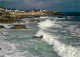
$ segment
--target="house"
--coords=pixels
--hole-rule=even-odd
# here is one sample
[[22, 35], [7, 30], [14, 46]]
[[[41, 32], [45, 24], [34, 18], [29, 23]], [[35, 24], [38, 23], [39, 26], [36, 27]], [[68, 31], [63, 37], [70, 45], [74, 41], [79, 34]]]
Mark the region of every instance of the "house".
[[43, 9], [39, 9], [39, 11], [48, 11], [44, 9]]
[[36, 11], [35, 10], [31, 10], [30, 13], [36, 13]]
[[32, 15], [37, 13], [36, 10], [30, 10], [29, 13], [30, 14]]
[[16, 9], [15, 12], [20, 12], [20, 10]]
[[9, 9], [5, 9], [6, 13], [7, 12], [11, 11]]
[[3, 11], [5, 9], [1, 7], [0, 6], [0, 11]]

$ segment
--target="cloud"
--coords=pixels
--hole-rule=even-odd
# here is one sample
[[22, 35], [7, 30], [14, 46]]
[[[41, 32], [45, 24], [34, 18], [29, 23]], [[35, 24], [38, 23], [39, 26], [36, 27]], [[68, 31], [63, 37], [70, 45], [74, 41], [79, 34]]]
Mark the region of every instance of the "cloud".
[[1, 1], [9, 1], [7, 2], [16, 1], [20, 1], [18, 0], [0, 0]]
[[9, 8], [20, 8], [20, 9], [24, 8], [22, 9], [26, 8], [24, 9], [29, 8], [27, 9], [31, 8], [29, 9], [33, 8], [32, 9], [34, 8], [37, 9], [42, 8], [50, 10], [54, 10], [65, 11], [80, 11], [80, 5], [79, 7], [80, 1], [80, 0], [0, 0], [2, 3], [1, 4], [6, 7]]
[[24, 4], [31, 7], [42, 8], [40, 7], [44, 8], [42, 7], [48, 7], [53, 5], [54, 7], [55, 4], [59, 4], [60, 1], [55, 1], [57, 0], [53, 1], [55, 0], [46, 0], [48, 1], [44, 0], [31, 0], [29, 1], [25, 1]]

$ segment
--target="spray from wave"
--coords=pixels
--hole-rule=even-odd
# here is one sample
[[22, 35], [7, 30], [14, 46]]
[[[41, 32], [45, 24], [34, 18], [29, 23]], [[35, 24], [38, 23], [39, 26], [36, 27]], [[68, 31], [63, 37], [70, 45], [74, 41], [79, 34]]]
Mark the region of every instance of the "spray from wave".
[[[47, 20], [44, 22], [39, 23], [38, 27], [39, 25], [39, 28], [44, 28], [53, 27], [53, 22], [49, 20]], [[45, 25], [45, 23], [46, 23], [46, 24]]]
[[46, 28], [54, 27], [58, 24], [55, 24], [56, 21], [53, 21], [47, 20], [43, 22], [40, 22], [38, 26], [39, 26], [40, 30], [36, 33], [36, 36], [40, 36], [43, 35], [43, 39], [42, 40], [46, 41], [48, 44], [53, 45], [53, 48], [55, 52], [57, 52], [58, 55], [62, 57], [80, 57], [80, 50], [79, 50], [76, 48], [72, 46], [68, 45], [67, 45], [63, 43], [58, 40], [58, 37], [51, 33], [44, 31], [49, 29], [44, 29]]
[[[8, 38], [5, 36], [9, 34], [8, 32], [0, 32], [1, 33], [0, 36], [0, 57], [37, 57], [39, 56], [35, 56], [30, 53], [26, 50], [24, 52], [19, 50], [17, 47], [19, 46], [20, 48], [21, 44], [19, 44], [12, 42], [8, 41]], [[22, 46], [23, 46], [23, 45], [22, 44]]]

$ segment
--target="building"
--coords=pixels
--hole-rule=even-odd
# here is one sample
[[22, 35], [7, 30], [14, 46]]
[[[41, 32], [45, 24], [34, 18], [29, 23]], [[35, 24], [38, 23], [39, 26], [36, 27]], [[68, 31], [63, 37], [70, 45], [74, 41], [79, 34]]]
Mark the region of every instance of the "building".
[[5, 9], [1, 7], [0, 6], [0, 11], [3, 11]]
[[36, 11], [35, 10], [31, 10], [30, 13], [36, 13]]
[[6, 12], [9, 12], [11, 10], [5, 9]]
[[28, 14], [31, 14], [32, 15], [37, 13], [36, 10], [30, 10]]
[[20, 10], [16, 9], [15, 12], [20, 12]]
[[39, 11], [48, 11], [44, 9], [43, 9], [39, 9]]

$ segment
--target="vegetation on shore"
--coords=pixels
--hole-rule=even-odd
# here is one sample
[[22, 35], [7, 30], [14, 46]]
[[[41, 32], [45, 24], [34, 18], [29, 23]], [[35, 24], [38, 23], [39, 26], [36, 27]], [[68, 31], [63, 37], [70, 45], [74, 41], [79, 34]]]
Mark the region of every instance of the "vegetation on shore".
[[0, 13], [0, 23], [12, 23], [17, 22], [21, 22], [23, 21], [19, 19], [23, 18], [19, 15], [12, 15], [8, 12], [2, 11]]
[[[17, 9], [13, 10], [11, 9], [7, 9], [0, 7], [0, 23], [4, 24], [13, 23], [19, 23], [23, 22], [23, 21], [19, 19], [28, 18], [35, 17], [33, 18], [37, 17], [41, 17], [38, 15], [49, 15], [55, 13], [60, 13], [56, 11], [47, 11], [43, 9], [37, 10], [23, 11]], [[9, 29], [26, 29], [26, 25], [15, 25], [11, 28]], [[39, 22], [41, 21], [37, 19], [33, 19], [28, 22]], [[5, 27], [1, 25], [0, 27], [1, 29], [4, 28], [5, 28]], [[28, 16], [29, 15], [36, 15], [34, 16]], [[25, 15], [27, 15], [27, 16], [26, 18]]]
[[13, 23], [19, 22], [18, 23], [22, 22], [22, 20], [18, 20], [10, 19], [0, 19], [0, 23], [6, 23], [4, 24]]
[[3, 20], [10, 19], [18, 19], [23, 18], [19, 15], [12, 15], [8, 12], [2, 11], [0, 13], [0, 19], [5, 19]]
[[[23, 22], [23, 21], [19, 19], [23, 18], [19, 15], [13, 15], [8, 12], [2, 11], [0, 11], [0, 23], [4, 24], [13, 23], [18, 23]], [[26, 29], [26, 25], [15, 25], [11, 28], [9, 29]], [[5, 27], [1, 25], [0, 24], [0, 29], [4, 29], [3, 28], [5, 29]]]
[[[26, 25], [14, 25], [13, 27], [9, 28], [8, 29], [26, 29]], [[8, 28], [6, 28], [2, 25], [0, 25], [0, 29], [6, 29]]]

